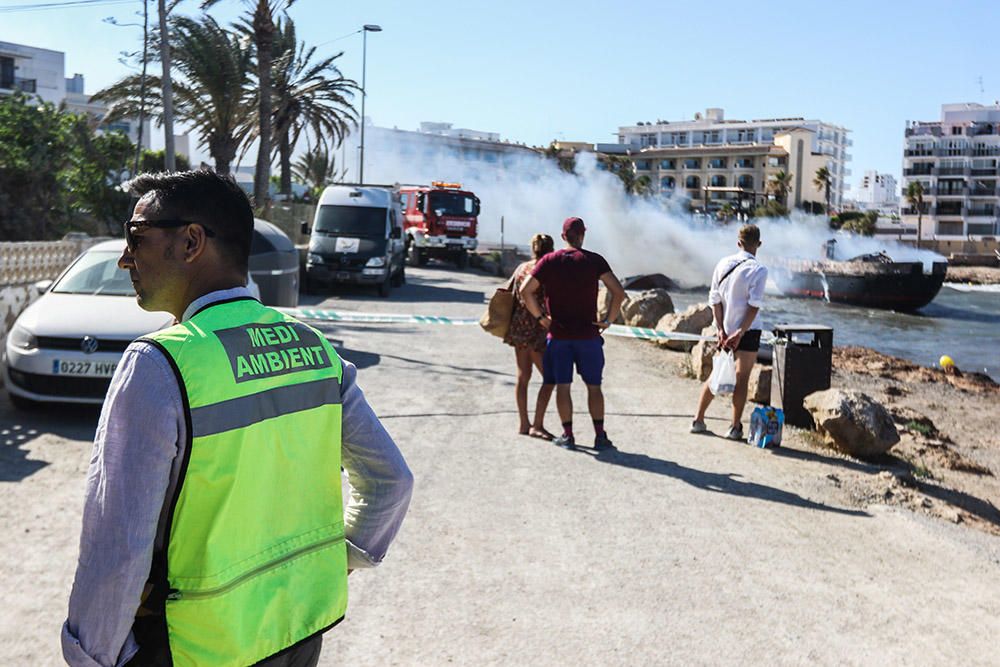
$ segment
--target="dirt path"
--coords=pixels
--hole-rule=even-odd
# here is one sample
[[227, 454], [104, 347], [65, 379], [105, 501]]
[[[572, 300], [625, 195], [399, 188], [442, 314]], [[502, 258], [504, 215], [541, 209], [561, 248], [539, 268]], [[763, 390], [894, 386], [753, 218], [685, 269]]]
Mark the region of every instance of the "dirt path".
[[[995, 638], [1000, 635], [1000, 538], [884, 504], [859, 505], [837, 476], [864, 472], [863, 466], [813, 448], [793, 434], [786, 448], [774, 453], [687, 432], [698, 384], [677, 376], [677, 357], [636, 340], [607, 340], [607, 427], [620, 452], [597, 456], [591, 451], [570, 452], [515, 434], [513, 355], [507, 347], [473, 327], [326, 326], [345, 356], [361, 366], [360, 383], [412, 465], [417, 483], [410, 515], [385, 565], [351, 577], [352, 603], [346, 622], [327, 635], [321, 665], [646, 664], [987, 664], [995, 660]], [[75, 561], [81, 495], [94, 423], [86, 418], [21, 418], [3, 403], [0, 420], [39, 431], [3, 445], [1, 463], [14, 479], [0, 482], [0, 557], [5, 604], [0, 623], [0, 664], [51, 664], [58, 662], [58, 635]], [[410, 284], [386, 302], [360, 293], [325, 304], [343, 309], [469, 316], [480, 313], [482, 295], [497, 279], [432, 269], [411, 272]], [[591, 431], [578, 385], [576, 429], [583, 441]], [[718, 404], [709, 412], [709, 428], [722, 432], [726, 407]]]

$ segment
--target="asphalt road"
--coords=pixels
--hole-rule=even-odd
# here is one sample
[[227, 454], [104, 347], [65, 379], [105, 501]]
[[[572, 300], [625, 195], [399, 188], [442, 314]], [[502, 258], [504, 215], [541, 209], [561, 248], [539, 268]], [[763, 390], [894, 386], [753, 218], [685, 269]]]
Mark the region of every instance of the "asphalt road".
[[[359, 381], [417, 476], [413, 503], [400, 535], [381, 568], [352, 575], [349, 618], [327, 635], [321, 665], [358, 664], [440, 665], [527, 664], [995, 664], [1000, 624], [1000, 539], [881, 505], [858, 507], [829, 477], [855, 464], [794, 446], [773, 453], [687, 432], [698, 384], [677, 375], [678, 356], [636, 340], [607, 340], [607, 428], [619, 452], [567, 451], [516, 434], [513, 353], [472, 325], [319, 325], [359, 370]], [[58, 664], [60, 629], [75, 563], [82, 494], [97, 412], [62, 408], [23, 414], [0, 398], [0, 589], [5, 597], [0, 622], [0, 664]], [[408, 270], [408, 284], [384, 300], [360, 288], [304, 297], [303, 304], [340, 310], [476, 317], [498, 279], [434, 265]], [[578, 441], [591, 434], [582, 387], [576, 387]], [[725, 428], [725, 406], [715, 405], [708, 426], [719, 433]], [[559, 425], [552, 405], [549, 426]]]

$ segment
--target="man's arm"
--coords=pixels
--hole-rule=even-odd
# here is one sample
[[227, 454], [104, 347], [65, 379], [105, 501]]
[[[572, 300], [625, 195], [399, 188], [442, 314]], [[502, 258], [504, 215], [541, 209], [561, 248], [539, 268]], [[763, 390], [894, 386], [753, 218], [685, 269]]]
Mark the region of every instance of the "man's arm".
[[546, 329], [550, 328], [552, 322], [550, 317], [544, 315], [544, 312], [537, 298], [537, 293], [540, 283], [534, 276], [529, 276], [520, 289], [521, 296], [527, 310], [539, 323], [542, 327]]
[[375, 567], [380, 563], [399, 529], [408, 508], [412, 492], [413, 477], [401, 453], [367, 402], [361, 389], [356, 383], [356, 367], [344, 360], [342, 383], [343, 416], [342, 427], [342, 465], [347, 472], [351, 490], [350, 500], [345, 510], [345, 524], [348, 543], [348, 569]]
[[61, 638], [64, 659], [72, 666], [123, 665], [138, 649], [130, 630], [149, 574], [157, 527], [177, 451], [181, 414], [180, 390], [164, 356], [149, 344], [137, 343], [127, 349], [114, 376], [99, 421], [87, 479], [78, 564]]
[[747, 295], [748, 305], [746, 313], [737, 330], [729, 335], [725, 340], [724, 346], [734, 349], [738, 346], [743, 335], [750, 329], [762, 306], [767, 277], [767, 270], [762, 266], [758, 266], [750, 277]]
[[714, 323], [716, 327], [717, 342], [720, 347], [724, 346], [726, 342], [727, 336], [724, 325], [724, 308], [722, 295], [720, 289], [720, 270], [721, 266], [717, 266], [713, 272], [708, 301], [712, 308]]
[[610, 307], [605, 321], [596, 323], [600, 328], [605, 329], [619, 317], [621, 307], [626, 297], [626, 293], [620, 282], [615, 275], [610, 270], [600, 275], [600, 279], [606, 287], [612, 296]]

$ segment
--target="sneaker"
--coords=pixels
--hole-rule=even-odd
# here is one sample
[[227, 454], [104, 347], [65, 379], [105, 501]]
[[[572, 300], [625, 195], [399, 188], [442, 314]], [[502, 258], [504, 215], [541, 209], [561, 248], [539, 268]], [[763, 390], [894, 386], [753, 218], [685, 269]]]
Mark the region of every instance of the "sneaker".
[[707, 427], [704, 421], [698, 420], [694, 420], [690, 428], [690, 432], [695, 434], [699, 434], [707, 432]]
[[741, 441], [745, 439], [744, 438], [742, 424], [738, 424], [738, 425], [730, 427], [725, 436], [726, 439], [737, 441]]
[[567, 435], [563, 434], [553, 440], [553, 444], [566, 449], [575, 449], [575, 438], [571, 435]]
[[595, 436], [594, 449], [598, 451], [614, 450], [616, 448], [605, 432], [605, 434]]

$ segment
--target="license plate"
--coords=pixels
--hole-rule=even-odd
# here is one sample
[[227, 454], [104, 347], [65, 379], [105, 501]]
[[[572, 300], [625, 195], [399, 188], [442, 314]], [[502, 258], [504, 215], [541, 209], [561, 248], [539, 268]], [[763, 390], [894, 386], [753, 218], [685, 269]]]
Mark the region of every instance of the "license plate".
[[457, 249], [463, 249], [465, 245], [458, 243], [448, 243], [447, 246], [450, 249], [456, 250]]
[[56, 375], [67, 375], [97, 377], [109, 377], [113, 375], [118, 363], [112, 361], [104, 362], [78, 361], [68, 361], [55, 359], [53, 362], [52, 373]]
[[350, 273], [346, 272], [340, 272], [336, 273], [336, 279], [340, 281], [346, 281], [350, 279]]

